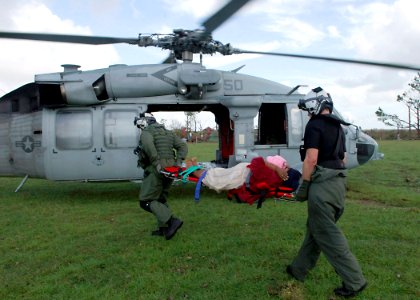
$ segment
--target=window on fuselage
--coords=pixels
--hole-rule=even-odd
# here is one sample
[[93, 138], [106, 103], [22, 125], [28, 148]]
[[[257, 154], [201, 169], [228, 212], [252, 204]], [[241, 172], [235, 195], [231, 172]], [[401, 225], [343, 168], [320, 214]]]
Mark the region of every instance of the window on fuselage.
[[107, 110], [104, 115], [104, 143], [107, 148], [135, 148], [138, 144], [139, 139], [140, 131], [133, 123], [134, 118], [138, 114], [137, 111], [119, 110]]
[[91, 148], [93, 144], [92, 121], [92, 113], [89, 111], [76, 111], [61, 111], [57, 112], [56, 119], [56, 145], [57, 149], [62, 150], [78, 150], [87, 149]]

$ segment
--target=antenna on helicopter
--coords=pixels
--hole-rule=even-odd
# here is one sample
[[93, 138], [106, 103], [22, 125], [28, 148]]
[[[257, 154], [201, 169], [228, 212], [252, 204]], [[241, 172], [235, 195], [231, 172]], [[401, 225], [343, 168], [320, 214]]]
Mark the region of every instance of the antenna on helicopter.
[[307, 87], [307, 85], [296, 85], [293, 89], [288, 92], [287, 95], [291, 95], [292, 94], [301, 87]]

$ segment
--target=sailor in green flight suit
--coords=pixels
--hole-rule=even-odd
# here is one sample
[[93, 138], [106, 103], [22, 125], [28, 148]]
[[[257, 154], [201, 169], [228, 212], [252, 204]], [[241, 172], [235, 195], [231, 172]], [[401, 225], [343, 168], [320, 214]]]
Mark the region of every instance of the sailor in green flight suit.
[[342, 286], [335, 289], [334, 293], [339, 296], [348, 297], [353, 297], [367, 286], [367, 282], [355, 257], [350, 250], [346, 238], [336, 224], [344, 211], [347, 170], [344, 163], [345, 159], [345, 136], [340, 124], [350, 125], [332, 114], [333, 104], [331, 96], [319, 87], [314, 89], [303, 99], [299, 101], [299, 108], [309, 113], [310, 119], [306, 125], [304, 137], [304, 150], [301, 154], [303, 162], [302, 173], [303, 181], [296, 194], [297, 199], [301, 201], [308, 200], [308, 212], [306, 236], [298, 253], [293, 261], [285, 270], [298, 281], [303, 281], [310, 270], [315, 266], [322, 250], [328, 261], [342, 280]]
[[154, 117], [143, 117], [134, 121], [140, 129], [142, 128], [139, 145], [135, 152], [139, 157], [139, 166], [144, 169], [144, 177], [139, 196], [141, 208], [155, 215], [158, 223], [158, 229], [152, 232], [153, 235], [159, 235], [164, 236], [168, 240], [172, 238], [176, 233], [178, 229], [182, 226], [183, 222], [172, 214], [167, 202], [170, 187], [174, 181], [166, 177], [160, 172], [163, 168], [176, 165], [181, 166], [182, 162], [186, 157], [188, 152], [187, 144], [171, 131], [166, 129], [162, 124], [157, 123]]

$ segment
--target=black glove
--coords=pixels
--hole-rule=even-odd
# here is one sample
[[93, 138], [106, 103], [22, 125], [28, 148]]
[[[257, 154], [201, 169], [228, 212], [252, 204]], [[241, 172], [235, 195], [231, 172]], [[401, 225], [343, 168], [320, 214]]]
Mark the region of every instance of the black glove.
[[296, 200], [302, 202], [308, 200], [308, 193], [310, 182], [311, 181], [303, 180], [299, 187], [298, 187], [295, 197], [296, 195]]

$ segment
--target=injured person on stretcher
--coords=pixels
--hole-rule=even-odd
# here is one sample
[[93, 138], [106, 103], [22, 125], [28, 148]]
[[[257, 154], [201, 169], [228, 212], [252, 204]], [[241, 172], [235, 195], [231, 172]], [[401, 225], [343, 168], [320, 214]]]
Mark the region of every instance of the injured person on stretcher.
[[280, 198], [293, 198], [293, 192], [297, 189], [301, 175], [299, 171], [289, 167], [286, 160], [277, 154], [276, 156], [269, 156], [265, 159], [262, 157], [255, 157], [249, 162], [240, 163], [234, 167], [228, 168], [216, 168], [202, 169], [197, 162], [196, 158], [186, 159], [186, 169], [179, 174], [189, 174], [189, 180], [197, 182], [197, 186], [195, 198], [198, 200], [199, 196], [200, 183], [218, 192], [227, 191], [229, 200], [234, 198], [239, 202], [245, 202], [251, 204], [258, 200], [258, 209], [264, 200], [271, 197]]

